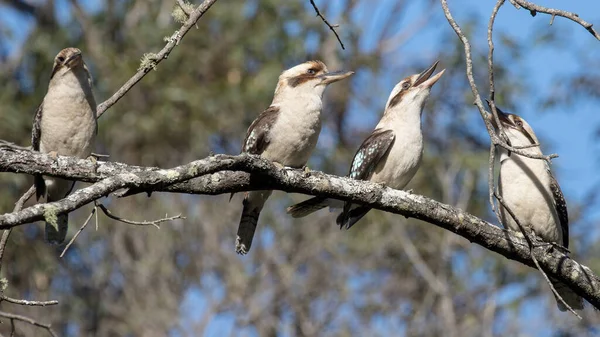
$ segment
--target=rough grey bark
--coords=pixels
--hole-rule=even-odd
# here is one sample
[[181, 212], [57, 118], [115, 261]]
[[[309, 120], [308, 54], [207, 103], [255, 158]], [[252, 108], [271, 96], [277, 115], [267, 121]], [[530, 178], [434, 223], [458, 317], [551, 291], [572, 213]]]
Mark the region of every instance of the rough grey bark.
[[90, 186], [79, 190], [63, 200], [48, 204], [38, 204], [17, 212], [0, 215], [0, 230], [42, 219], [50, 213], [71, 211], [120, 189], [133, 189], [124, 194], [143, 192], [166, 192], [210, 195], [260, 189], [273, 189], [347, 200], [385, 211], [419, 219], [455, 233], [490, 250], [534, 268], [533, 254], [547, 274], [566, 284], [595, 307], [600, 309], [600, 278], [589, 269], [551, 246], [537, 240], [532, 253], [525, 239], [516, 233], [504, 230], [462, 210], [422, 196], [388, 188], [378, 184], [325, 174], [317, 171], [307, 172], [283, 168], [259, 157], [247, 155], [234, 156], [224, 155], [212, 156], [170, 169], [133, 166], [120, 163], [98, 162], [96, 166], [91, 161], [61, 156], [56, 160], [47, 155], [9, 147], [0, 147], [0, 172], [7, 172], [48, 175], [95, 183]]

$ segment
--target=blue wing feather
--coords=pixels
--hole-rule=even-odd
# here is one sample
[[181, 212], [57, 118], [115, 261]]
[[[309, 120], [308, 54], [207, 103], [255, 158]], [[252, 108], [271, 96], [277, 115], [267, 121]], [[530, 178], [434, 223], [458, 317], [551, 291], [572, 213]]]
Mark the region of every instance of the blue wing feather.
[[381, 160], [388, 152], [395, 138], [395, 136], [391, 130], [386, 130], [376, 129], [370, 136], [365, 139], [354, 156], [349, 174], [349, 177], [358, 180], [368, 180], [375, 169]]
[[[354, 156], [349, 174], [349, 178], [360, 180], [368, 180], [381, 161], [388, 153], [395, 139], [395, 136], [392, 130], [386, 130], [376, 129], [370, 136], [365, 139]], [[346, 202], [342, 212], [338, 217], [336, 221], [340, 228], [345, 227], [348, 229], [364, 216], [371, 209], [364, 206], [353, 209], [351, 202]]]

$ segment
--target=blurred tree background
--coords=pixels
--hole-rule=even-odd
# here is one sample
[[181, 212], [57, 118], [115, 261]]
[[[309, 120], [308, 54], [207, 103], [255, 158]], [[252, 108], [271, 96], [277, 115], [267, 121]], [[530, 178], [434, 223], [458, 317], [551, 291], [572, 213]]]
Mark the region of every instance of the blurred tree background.
[[[337, 230], [333, 214], [323, 211], [304, 219], [290, 219], [284, 207], [305, 197], [276, 192], [263, 211], [256, 241], [249, 255], [237, 256], [233, 248], [242, 201], [239, 194], [228, 204], [228, 196], [207, 197], [167, 194], [102, 200], [110, 209], [124, 217], [141, 220], [182, 213], [188, 219], [162, 224], [162, 228], [126, 226], [100, 215], [96, 230], [89, 225], [63, 258], [58, 257], [63, 248], [45, 244], [40, 223], [16, 228], [8, 244], [1, 276], [8, 279], [7, 295], [23, 299], [59, 299], [59, 306], [40, 308], [1, 303], [2, 309], [52, 323], [60, 336], [391, 336], [488, 336], [503, 335], [582, 336], [595, 334], [600, 318], [590, 307], [583, 312], [583, 321], [559, 312], [548, 287], [536, 271], [500, 257], [453, 234], [421, 222], [374, 211], [349, 232]], [[331, 70], [345, 69], [357, 71], [351, 79], [331, 86], [325, 93], [324, 129], [309, 167], [344, 176], [355, 150], [377, 122], [393, 85], [403, 78], [424, 69], [438, 58], [447, 72], [433, 90], [422, 117], [426, 143], [424, 165], [408, 188], [492, 221], [487, 198], [488, 140], [466, 80], [462, 46], [447, 24], [437, 1], [342, 0], [317, 2], [323, 15], [338, 28], [347, 50], [342, 50], [331, 32], [315, 14], [308, 1], [253, 0], [249, 1], [218, 1], [171, 54], [101, 118], [96, 152], [110, 154], [110, 160], [133, 164], [170, 167], [207, 156], [210, 152], [237, 154], [249, 123], [269, 104], [280, 71], [309, 59], [322, 59]], [[0, 13], [0, 138], [28, 146], [33, 115], [45, 93], [54, 55], [65, 46], [79, 46], [94, 78], [96, 101], [104, 101], [135, 72], [144, 53], [158, 51], [179, 25], [171, 18], [174, 0], [47, 0], [43, 1], [1, 0]], [[546, 19], [533, 22], [531, 31], [496, 30], [496, 88], [498, 105], [519, 114], [524, 104], [564, 111], [565, 119], [580, 118], [572, 100], [598, 101], [599, 73], [580, 70], [561, 74], [546, 93], [538, 88], [529, 59], [571, 47], [587, 70], [598, 65], [597, 43], [580, 27], [565, 20], [550, 27]], [[574, 258], [599, 272], [598, 235], [594, 234], [596, 195], [593, 180], [582, 197], [569, 198]], [[482, 6], [485, 16], [462, 1], [452, 6], [473, 44], [476, 76], [484, 94], [487, 88], [485, 27], [495, 1]], [[8, 212], [33, 179], [6, 173], [0, 176], [0, 213]], [[534, 19], [506, 4], [498, 19], [528, 21]], [[89, 205], [71, 214], [70, 238], [92, 209]], [[17, 336], [41, 335], [43, 331], [17, 322]], [[556, 141], [541, 138], [547, 152], [552, 152]], [[588, 49], [571, 41], [573, 34], [585, 39]], [[535, 128], [539, 114], [525, 115]], [[9, 333], [10, 322], [2, 321], [0, 332]], [[562, 179], [560, 158], [554, 166]]]

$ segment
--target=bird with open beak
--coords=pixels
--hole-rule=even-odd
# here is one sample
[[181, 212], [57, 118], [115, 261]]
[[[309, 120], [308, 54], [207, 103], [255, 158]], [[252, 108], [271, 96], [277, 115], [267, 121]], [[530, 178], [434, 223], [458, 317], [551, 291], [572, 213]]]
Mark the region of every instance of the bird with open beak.
[[[308, 61], [285, 71], [280, 75], [270, 107], [260, 114], [250, 125], [243, 143], [242, 152], [261, 156], [267, 159], [287, 167], [298, 168], [304, 167], [316, 145], [321, 128], [321, 113], [323, 105], [322, 99], [325, 88], [330, 84], [345, 79], [354, 73], [350, 71], [329, 72], [324, 63], [320, 61]], [[243, 208], [236, 239], [236, 252], [240, 254], [246, 254], [251, 246], [261, 210], [272, 191], [256, 191], [246, 193], [243, 203]]]
[[[400, 189], [404, 188], [414, 176], [420, 166], [423, 150], [423, 137], [421, 127], [421, 116], [425, 103], [429, 96], [431, 88], [441, 77], [445, 70], [441, 71], [432, 77], [438, 63], [438, 61], [421, 73], [412, 75], [399, 82], [393, 89], [388, 99], [383, 116], [373, 132], [363, 142], [353, 158], [349, 174], [351, 178], [385, 184], [391, 188]], [[294, 217], [303, 217], [320, 209], [329, 206], [334, 208], [340, 206], [340, 201], [318, 197], [314, 197], [298, 204], [288, 207], [287, 212]], [[337, 219], [337, 224], [348, 229], [368, 213], [370, 207], [344, 202], [342, 212]]]
[[[498, 191], [507, 207], [512, 211], [523, 227], [531, 230], [545, 242], [556, 243], [568, 249], [569, 244], [568, 213], [565, 199], [558, 183], [551, 171], [548, 163], [542, 159], [527, 158], [500, 147], [500, 167], [498, 183]], [[501, 109], [496, 108], [502, 128], [512, 147], [527, 147], [521, 150], [532, 155], [542, 155], [538, 139], [530, 125], [523, 118], [514, 114], [504, 113]], [[583, 300], [565, 285], [551, 278], [555, 289], [569, 306], [574, 309], [583, 309]], [[505, 208], [500, 205], [500, 215], [502, 222], [508, 229], [520, 232], [520, 228]], [[562, 311], [567, 311], [566, 306], [557, 298], [557, 306]], [[493, 126], [499, 131], [497, 123], [491, 116]]]
[[[76, 48], [67, 48], [60, 51], [55, 58], [47, 93], [44, 98], [35, 115], [32, 133], [32, 150], [48, 153], [54, 156], [59, 155], [72, 156], [80, 158], [86, 158], [90, 156], [93, 149], [97, 132], [96, 105], [92, 90], [92, 79], [83, 59], [81, 51]], [[52, 177], [44, 177], [40, 175], [34, 177], [37, 199], [45, 195], [47, 202], [52, 202], [65, 198], [71, 191], [76, 182]], [[59, 244], [63, 242], [66, 236], [68, 228], [68, 214], [57, 214], [56, 219], [47, 219], [45, 231], [47, 241], [54, 244]]]

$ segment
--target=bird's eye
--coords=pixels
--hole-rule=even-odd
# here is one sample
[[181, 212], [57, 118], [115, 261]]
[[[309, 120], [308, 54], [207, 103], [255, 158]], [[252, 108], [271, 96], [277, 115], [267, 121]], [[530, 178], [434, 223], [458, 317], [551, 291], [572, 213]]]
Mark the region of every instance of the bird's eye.
[[408, 82], [404, 82], [402, 85], [402, 89], [406, 90], [410, 87], [410, 83]]
[[317, 74], [316, 73], [317, 71], [315, 69], [311, 68], [307, 70], [307, 73], [311, 75]]
[[66, 59], [62, 56], [58, 56], [57, 59], [60, 63], [64, 62], [65, 60]]
[[520, 120], [516, 120], [515, 124], [520, 127], [523, 127], [523, 122]]

